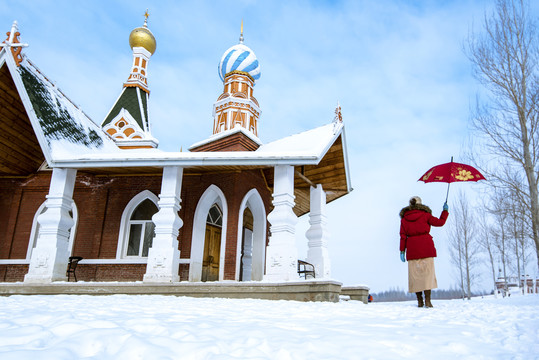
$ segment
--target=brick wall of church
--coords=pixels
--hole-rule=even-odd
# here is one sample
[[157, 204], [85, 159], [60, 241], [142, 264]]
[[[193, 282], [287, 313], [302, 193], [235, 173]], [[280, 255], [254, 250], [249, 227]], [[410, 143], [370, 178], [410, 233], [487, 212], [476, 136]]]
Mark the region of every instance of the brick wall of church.
[[[94, 176], [78, 172], [73, 196], [78, 212], [78, 222], [72, 255], [81, 256], [86, 259], [116, 259], [116, 254], [122, 213], [131, 199], [145, 189], [158, 196], [161, 188], [161, 176]], [[235, 278], [237, 240], [237, 226], [239, 209], [242, 199], [249, 190], [256, 188], [264, 200], [267, 214], [271, 208], [271, 194], [260, 171], [252, 171], [224, 173], [205, 175], [184, 175], [182, 188], [180, 217], [184, 223], [178, 239], [182, 258], [190, 258], [193, 219], [196, 207], [201, 196], [210, 185], [215, 185], [223, 191], [227, 200], [228, 208], [227, 244], [225, 255], [224, 277], [228, 280]], [[49, 191], [51, 172], [40, 172], [34, 176], [24, 179], [0, 179], [0, 259], [25, 259], [27, 252], [34, 217]], [[91, 281], [140, 281], [145, 272], [146, 264], [79, 264], [77, 274], [78, 280]], [[28, 265], [16, 265], [0, 265], [0, 281], [22, 281], [28, 269]], [[182, 281], [188, 280], [189, 265], [181, 264], [179, 274]]]
[[24, 277], [28, 271], [28, 265], [23, 264], [19, 265], [8, 265], [0, 264], [0, 282], [20, 282], [24, 280]]
[[[180, 244], [181, 258], [189, 258], [191, 250], [192, 228], [195, 210], [199, 200], [202, 195], [211, 184], [215, 185], [222, 190], [227, 200], [228, 209], [227, 240], [225, 252], [225, 257], [224, 280], [231, 280], [235, 279], [236, 263], [237, 239], [237, 229], [239, 210], [244, 196], [253, 188], [257, 189], [263, 200], [266, 208], [266, 213], [269, 213], [271, 206], [271, 192], [267, 187], [261, 172], [254, 170], [252, 171], [223, 173], [211, 175], [187, 176], [184, 177], [182, 196], [182, 209], [180, 212], [180, 216], [184, 222], [184, 226], [180, 231]], [[269, 223], [267, 227], [269, 230]]]
[[50, 172], [45, 172], [28, 178], [6, 179], [8, 178], [0, 179], [0, 259], [22, 259], [26, 258], [31, 230], [34, 217], [41, 204], [45, 201], [45, 197], [48, 192], [51, 174]]

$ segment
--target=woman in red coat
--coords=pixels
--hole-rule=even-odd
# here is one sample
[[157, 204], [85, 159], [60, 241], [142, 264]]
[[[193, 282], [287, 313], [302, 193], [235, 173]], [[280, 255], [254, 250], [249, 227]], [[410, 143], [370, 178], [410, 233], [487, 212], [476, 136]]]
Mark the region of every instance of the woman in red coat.
[[[442, 227], [445, 223], [449, 214], [447, 203], [444, 203], [443, 210], [439, 219], [433, 216], [429, 207], [421, 203], [421, 198], [414, 196], [409, 201], [410, 205], [404, 208], [400, 212], [401, 221], [400, 234], [400, 255], [403, 262], [405, 261], [405, 252], [408, 263], [409, 293], [416, 293], [419, 307], [432, 307], [431, 300], [431, 289], [437, 288], [437, 283], [434, 266], [434, 257], [436, 257], [436, 251], [430, 231], [431, 226]], [[423, 302], [422, 290], [425, 295], [425, 305]]]

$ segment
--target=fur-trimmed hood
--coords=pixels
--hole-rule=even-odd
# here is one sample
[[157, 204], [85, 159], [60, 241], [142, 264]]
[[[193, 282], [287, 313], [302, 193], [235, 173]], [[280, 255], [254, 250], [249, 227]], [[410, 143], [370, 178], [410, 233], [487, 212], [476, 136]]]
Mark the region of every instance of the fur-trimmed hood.
[[432, 214], [432, 213], [431, 209], [427, 206], [422, 204], [417, 204], [413, 205], [410, 205], [401, 209], [399, 215], [402, 219], [406, 212], [413, 210], [418, 210], [426, 212], [430, 214]]

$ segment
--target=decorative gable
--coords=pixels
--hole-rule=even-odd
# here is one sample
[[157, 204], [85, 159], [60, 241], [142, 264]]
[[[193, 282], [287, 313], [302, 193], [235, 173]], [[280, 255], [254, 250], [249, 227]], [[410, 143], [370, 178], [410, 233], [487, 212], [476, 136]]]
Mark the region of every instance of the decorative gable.
[[122, 108], [117, 116], [107, 125], [103, 127], [103, 130], [107, 132], [113, 139], [118, 140], [144, 139], [144, 131], [140, 127], [133, 117], [127, 110]]
[[105, 119], [102, 124], [102, 130], [106, 132], [116, 141], [118, 146], [123, 149], [132, 148], [156, 148], [158, 144], [157, 140], [151, 135], [148, 117], [148, 93], [142, 90], [138, 87], [124, 87], [120, 96]]

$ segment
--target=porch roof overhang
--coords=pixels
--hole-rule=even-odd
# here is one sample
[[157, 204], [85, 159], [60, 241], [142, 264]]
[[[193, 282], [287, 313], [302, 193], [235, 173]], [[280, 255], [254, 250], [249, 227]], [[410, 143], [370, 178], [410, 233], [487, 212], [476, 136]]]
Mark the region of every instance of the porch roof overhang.
[[294, 191], [296, 205], [294, 209], [296, 215], [300, 216], [310, 211], [310, 187], [320, 184], [326, 193], [328, 203], [352, 191], [350, 180], [346, 150], [345, 129], [343, 123], [332, 123], [324, 126], [263, 145], [257, 151], [211, 152], [164, 152], [156, 149], [134, 150], [121, 150], [110, 153], [88, 153], [77, 155], [67, 151], [52, 151], [53, 158], [50, 167], [73, 168], [98, 175], [115, 175], [150, 174], [161, 175], [163, 167], [170, 166], [184, 167], [184, 176], [189, 176], [215, 173], [236, 172], [251, 170], [260, 170], [265, 178], [268, 189], [273, 190], [273, 167], [280, 165], [294, 166], [296, 174], [295, 178]]

